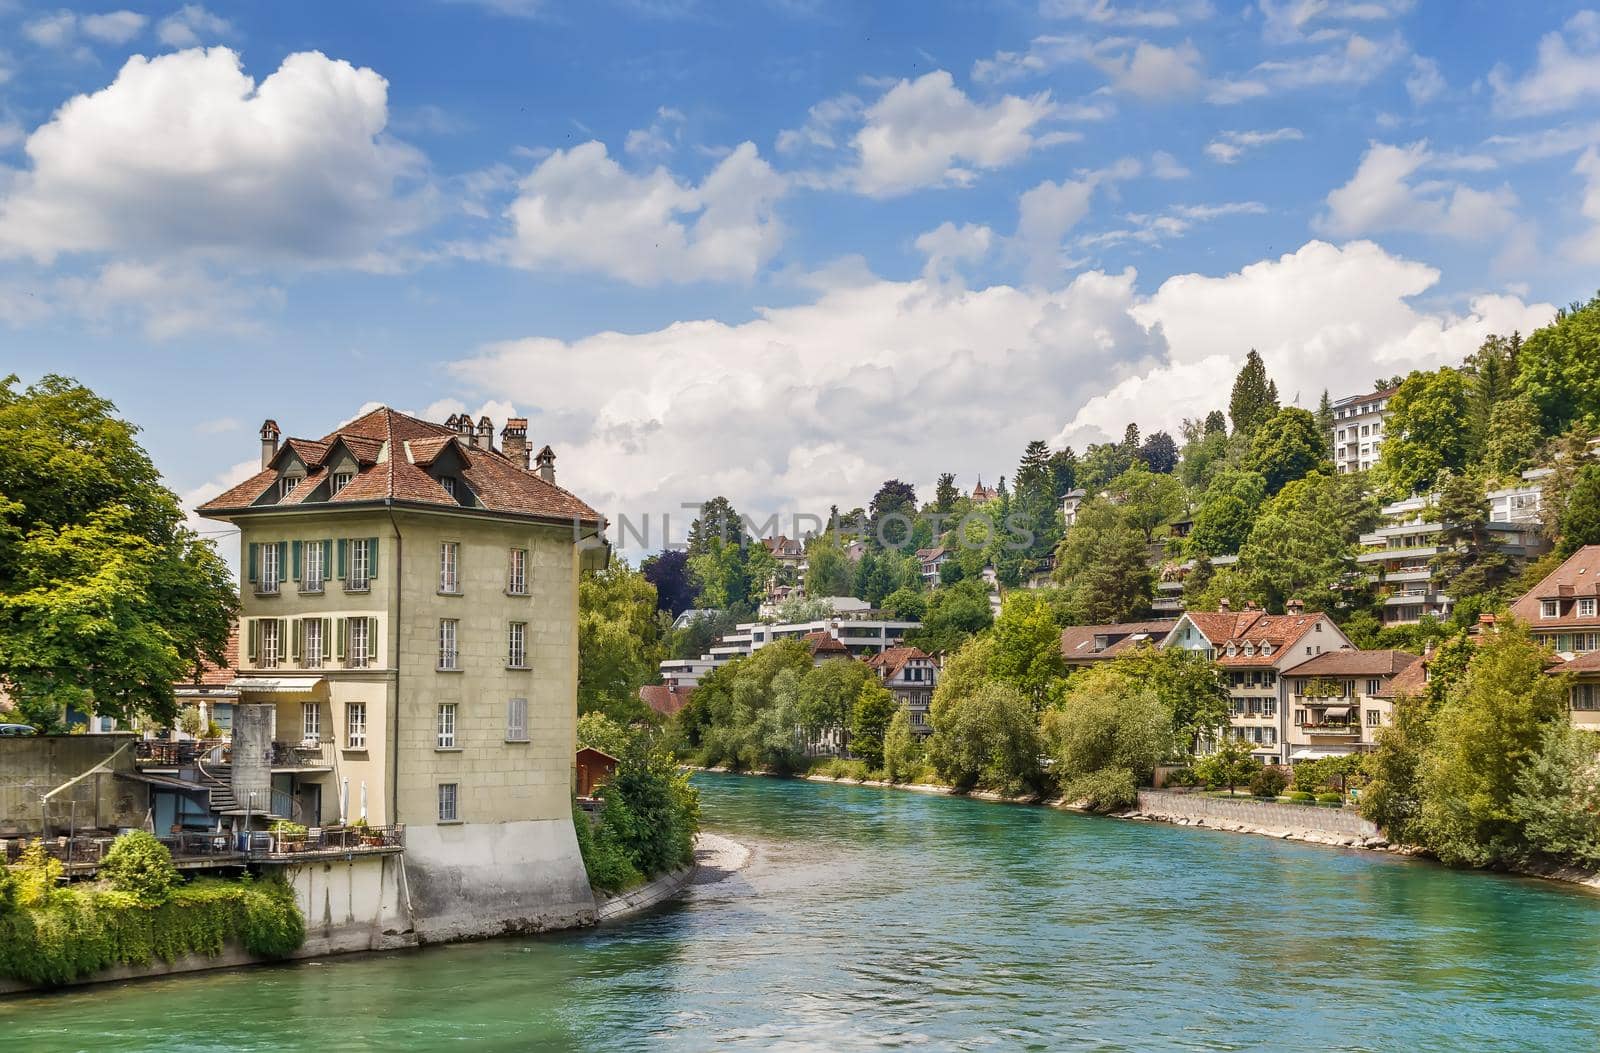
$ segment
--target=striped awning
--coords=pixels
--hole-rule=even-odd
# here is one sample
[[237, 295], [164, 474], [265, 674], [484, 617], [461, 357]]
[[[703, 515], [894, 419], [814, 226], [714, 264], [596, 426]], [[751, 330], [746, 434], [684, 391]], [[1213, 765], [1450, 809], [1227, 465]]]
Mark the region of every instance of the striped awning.
[[229, 685], [243, 693], [290, 694], [311, 694], [322, 683], [324, 678], [317, 676], [284, 676], [282, 677], [238, 677]]

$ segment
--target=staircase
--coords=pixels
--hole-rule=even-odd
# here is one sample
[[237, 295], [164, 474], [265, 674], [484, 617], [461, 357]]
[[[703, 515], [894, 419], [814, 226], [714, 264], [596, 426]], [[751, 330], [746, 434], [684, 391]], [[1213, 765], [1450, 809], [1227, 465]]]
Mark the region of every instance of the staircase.
[[217, 763], [213, 764], [202, 762], [197, 765], [200, 784], [207, 789], [210, 810], [219, 814], [243, 814], [243, 810], [235, 798], [232, 790], [231, 771], [231, 764]]

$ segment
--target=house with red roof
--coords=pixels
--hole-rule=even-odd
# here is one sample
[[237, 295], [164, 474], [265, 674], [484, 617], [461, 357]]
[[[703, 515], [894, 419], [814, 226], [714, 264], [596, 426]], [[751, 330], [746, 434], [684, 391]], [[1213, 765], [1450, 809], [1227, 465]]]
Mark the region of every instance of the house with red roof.
[[931, 655], [914, 646], [896, 646], [870, 657], [866, 661], [878, 676], [880, 683], [894, 695], [897, 703], [907, 709], [912, 731], [919, 736], [931, 735], [932, 727], [929, 716], [932, 694], [937, 682], [941, 664], [937, 656]]
[[1289, 713], [1286, 738], [1290, 762], [1369, 751], [1375, 746], [1376, 731], [1392, 723], [1397, 679], [1423, 661], [1419, 656], [1399, 650], [1338, 650], [1320, 654], [1284, 672]]
[[1600, 544], [1582, 547], [1510, 606], [1510, 613], [1528, 626], [1533, 637], [1566, 660], [1600, 651]]

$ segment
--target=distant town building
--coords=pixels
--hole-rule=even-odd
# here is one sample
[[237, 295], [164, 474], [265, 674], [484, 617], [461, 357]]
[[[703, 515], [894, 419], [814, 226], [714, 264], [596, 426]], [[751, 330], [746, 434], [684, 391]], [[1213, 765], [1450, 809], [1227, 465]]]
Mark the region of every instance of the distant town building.
[[911, 646], [902, 646], [889, 649], [867, 659], [867, 663], [879, 677], [880, 681], [894, 696], [897, 703], [907, 709], [912, 731], [919, 736], [927, 736], [932, 730], [929, 714], [932, 694], [937, 682], [940, 664], [937, 658]]
[[1142, 645], [1159, 646], [1176, 624], [1176, 619], [1068, 627], [1061, 632], [1061, 650], [1067, 666], [1077, 668], [1088, 667], [1116, 657]]
[[1581, 548], [1511, 605], [1510, 613], [1530, 627], [1531, 635], [1562, 658], [1568, 660], [1600, 651], [1600, 544]]
[[915, 555], [920, 564], [920, 574], [924, 587], [935, 588], [940, 584], [941, 569], [954, 555], [954, 550], [943, 546], [916, 550]]
[[1290, 715], [1287, 724], [1288, 759], [1292, 762], [1369, 751], [1374, 747], [1376, 731], [1392, 723], [1395, 679], [1422, 659], [1415, 655], [1397, 650], [1336, 650], [1309, 659], [1283, 672]]
[[1390, 400], [1398, 388], [1386, 388], [1371, 393], [1343, 398], [1333, 404], [1334, 425], [1333, 460], [1337, 471], [1344, 473], [1367, 471], [1378, 462]]

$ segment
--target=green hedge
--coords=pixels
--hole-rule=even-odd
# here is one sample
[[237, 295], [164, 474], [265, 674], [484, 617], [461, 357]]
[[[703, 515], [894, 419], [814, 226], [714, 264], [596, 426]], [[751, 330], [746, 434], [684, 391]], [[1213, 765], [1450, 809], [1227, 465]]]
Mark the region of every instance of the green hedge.
[[265, 958], [283, 957], [303, 945], [305, 926], [290, 888], [280, 881], [200, 879], [174, 890], [164, 904], [145, 906], [134, 895], [81, 884], [52, 890], [39, 902], [17, 902], [0, 914], [0, 975], [31, 984], [59, 985], [117, 965], [144, 966], [158, 960], [170, 963], [187, 954], [218, 956], [229, 941], [237, 941], [248, 953]]

